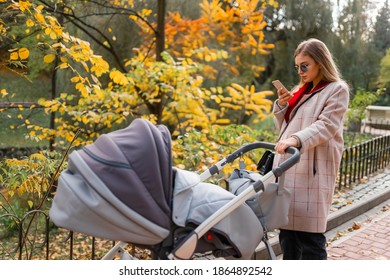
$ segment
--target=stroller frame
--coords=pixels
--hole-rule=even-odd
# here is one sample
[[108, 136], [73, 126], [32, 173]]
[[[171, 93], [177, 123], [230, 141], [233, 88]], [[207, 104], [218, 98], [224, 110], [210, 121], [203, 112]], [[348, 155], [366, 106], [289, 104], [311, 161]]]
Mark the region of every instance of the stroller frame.
[[[168, 259], [174, 260], [177, 259], [190, 259], [194, 254], [199, 239], [207, 233], [215, 225], [234, 211], [257, 193], [265, 190], [267, 183], [280, 176], [299, 161], [300, 157], [300, 153], [298, 149], [293, 147], [289, 147], [286, 152], [292, 155], [279, 166], [275, 167], [269, 172], [263, 175], [259, 180], [254, 182], [246, 189], [211, 215], [194, 229], [186, 238], [180, 242], [176, 248], [168, 255]], [[216, 174], [228, 164], [229, 164], [246, 153], [255, 149], [263, 149], [274, 150], [275, 145], [270, 143], [262, 142], [255, 142], [243, 146], [203, 172], [200, 176], [200, 180], [204, 181]], [[121, 259], [138, 259], [126, 252], [125, 248], [128, 243], [119, 241], [101, 260], [111, 260], [118, 256]], [[276, 258], [271, 246], [268, 242], [266, 228], [265, 233], [262, 241], [264, 242], [272, 260]]]

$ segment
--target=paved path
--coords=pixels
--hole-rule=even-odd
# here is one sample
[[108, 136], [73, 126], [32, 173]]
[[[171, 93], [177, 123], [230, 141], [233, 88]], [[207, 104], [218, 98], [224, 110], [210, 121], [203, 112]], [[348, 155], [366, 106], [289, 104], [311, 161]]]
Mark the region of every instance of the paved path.
[[333, 260], [390, 260], [390, 201], [388, 201], [383, 204], [375, 208], [375, 212], [371, 211], [361, 216], [364, 220], [349, 222], [350, 226], [343, 231], [339, 231], [335, 236], [335, 240], [330, 242], [328, 249], [328, 259]]
[[[362, 260], [385, 259], [390, 259], [390, 200], [388, 199], [374, 206], [366, 211], [362, 214], [353, 218], [331, 231], [326, 233], [329, 242], [328, 249], [328, 258], [334, 260]], [[376, 197], [388, 197], [390, 189], [390, 169], [386, 168], [385, 170], [370, 178], [365, 182], [360, 184], [344, 195], [346, 201], [358, 205], [364, 205], [364, 203]], [[351, 204], [352, 211], [359, 211], [359, 207], [354, 207]], [[330, 215], [337, 215], [338, 211], [343, 212], [343, 207]], [[341, 200], [341, 204], [346, 202]]]

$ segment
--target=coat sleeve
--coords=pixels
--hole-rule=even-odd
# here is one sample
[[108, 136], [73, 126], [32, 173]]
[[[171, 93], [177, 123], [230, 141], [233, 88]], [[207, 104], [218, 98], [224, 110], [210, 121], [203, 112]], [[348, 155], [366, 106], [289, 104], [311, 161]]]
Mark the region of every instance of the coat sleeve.
[[283, 122], [284, 122], [284, 116], [287, 110], [288, 106], [289, 105], [284, 106], [280, 106], [276, 100], [274, 103], [273, 110], [274, 118], [274, 122], [277, 129], [279, 131], [281, 130]]
[[349, 93], [347, 85], [343, 83], [339, 83], [330, 93], [316, 121], [304, 129], [293, 134], [299, 138], [301, 142], [301, 153], [331, 139], [343, 126], [344, 116], [348, 108], [349, 98]]

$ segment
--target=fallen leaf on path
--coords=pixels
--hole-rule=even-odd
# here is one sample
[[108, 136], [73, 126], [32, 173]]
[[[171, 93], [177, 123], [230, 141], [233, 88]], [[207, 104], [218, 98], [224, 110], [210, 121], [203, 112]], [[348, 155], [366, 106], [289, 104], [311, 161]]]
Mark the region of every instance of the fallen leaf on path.
[[352, 226], [353, 231], [354, 230], [357, 230], [361, 228], [361, 224], [360, 224], [356, 222], [354, 222]]

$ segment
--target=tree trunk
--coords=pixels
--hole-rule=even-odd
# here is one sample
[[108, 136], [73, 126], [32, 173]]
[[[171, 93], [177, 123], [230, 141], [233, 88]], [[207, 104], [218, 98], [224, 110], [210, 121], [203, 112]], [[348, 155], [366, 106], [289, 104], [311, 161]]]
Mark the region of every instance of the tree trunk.
[[166, 0], [158, 0], [157, 22], [156, 45], [156, 60], [158, 61], [162, 61], [161, 53], [164, 51], [165, 47], [165, 20]]
[[[156, 44], [156, 61], [162, 61], [162, 53], [165, 49], [165, 22], [166, 4], [166, 0], [158, 0], [157, 21]], [[159, 96], [160, 102], [155, 104], [153, 111], [157, 118], [157, 122], [159, 125], [162, 121], [163, 105], [164, 96], [160, 91]]]

